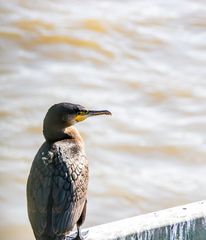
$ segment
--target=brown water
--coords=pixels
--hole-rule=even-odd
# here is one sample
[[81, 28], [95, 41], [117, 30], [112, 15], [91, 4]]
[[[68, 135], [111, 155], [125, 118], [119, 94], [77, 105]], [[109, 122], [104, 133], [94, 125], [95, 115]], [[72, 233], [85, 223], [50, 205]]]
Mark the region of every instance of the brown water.
[[49, 106], [55, 103], [65, 101], [77, 103], [96, 109], [107, 109], [113, 112], [113, 116], [90, 119], [77, 126], [86, 141], [86, 150], [90, 163], [90, 178], [88, 214], [85, 226], [90, 226], [128, 217], [181, 204], [204, 199], [206, 195], [206, 150], [205, 146], [206, 118], [206, 0], [199, 0], [107, 1], [71, 1], [63, 0], [57, 1], [47, 0], [41, 1], [11, 0], [1, 2], [0, 50], [1, 104], [0, 112], [1, 122], [0, 194], [1, 214], [0, 235], [2, 240], [12, 240], [17, 237], [22, 240], [34, 239], [29, 224], [26, 211], [25, 184], [33, 157], [44, 139], [41, 132], [43, 117]]

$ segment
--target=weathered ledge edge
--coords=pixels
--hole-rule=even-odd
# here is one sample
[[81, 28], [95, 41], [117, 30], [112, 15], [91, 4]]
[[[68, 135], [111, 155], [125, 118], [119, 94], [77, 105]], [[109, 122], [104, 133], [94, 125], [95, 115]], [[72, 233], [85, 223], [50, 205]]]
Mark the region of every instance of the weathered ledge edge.
[[128, 239], [137, 240], [206, 240], [206, 201], [201, 201], [185, 205], [176, 207], [155, 212], [110, 223], [97, 226], [86, 229], [84, 231], [89, 231], [88, 235], [87, 240], [130, 240]]

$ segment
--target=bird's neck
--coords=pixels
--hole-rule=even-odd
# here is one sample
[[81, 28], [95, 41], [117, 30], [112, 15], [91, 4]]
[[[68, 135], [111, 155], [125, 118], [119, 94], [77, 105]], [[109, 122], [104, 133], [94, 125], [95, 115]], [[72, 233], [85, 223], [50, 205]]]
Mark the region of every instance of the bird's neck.
[[72, 139], [80, 143], [83, 143], [83, 140], [80, 134], [77, 129], [73, 126], [69, 126], [71, 127], [67, 127], [64, 131], [64, 133], [69, 137], [67, 138]]
[[70, 139], [76, 141], [80, 143], [83, 143], [83, 141], [78, 131], [75, 127], [71, 126], [64, 129], [51, 129], [51, 128], [48, 130], [45, 128], [43, 131], [45, 137], [48, 142], [54, 142], [63, 140], [68, 139]]

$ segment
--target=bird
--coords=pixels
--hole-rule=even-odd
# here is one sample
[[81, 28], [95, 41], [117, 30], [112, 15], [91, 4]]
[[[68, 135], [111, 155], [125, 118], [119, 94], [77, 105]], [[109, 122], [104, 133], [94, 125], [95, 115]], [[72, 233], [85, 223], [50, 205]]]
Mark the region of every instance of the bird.
[[108, 110], [89, 110], [81, 105], [65, 102], [52, 105], [45, 116], [43, 123], [43, 134], [46, 140], [39, 149], [32, 163], [27, 182], [27, 205], [28, 215], [36, 240], [65, 240], [76, 225], [77, 227], [77, 234], [72, 238], [75, 240], [81, 240], [85, 238], [81, 231], [81, 227], [85, 220], [86, 216], [88, 183], [89, 175], [88, 160], [85, 154], [83, 140], [79, 132], [73, 125], [86, 119], [91, 116], [106, 115], [112, 115]]

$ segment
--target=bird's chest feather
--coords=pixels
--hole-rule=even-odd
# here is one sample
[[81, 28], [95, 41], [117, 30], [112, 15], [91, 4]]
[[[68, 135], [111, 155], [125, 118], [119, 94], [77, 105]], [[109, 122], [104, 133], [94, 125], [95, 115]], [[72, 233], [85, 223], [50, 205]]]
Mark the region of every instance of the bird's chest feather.
[[47, 195], [42, 202], [46, 207], [49, 195], [52, 196], [53, 202], [56, 206], [57, 212], [61, 203], [61, 202], [67, 199], [67, 201], [78, 202], [86, 198], [87, 192], [89, 174], [88, 173], [88, 161], [84, 153], [83, 148], [74, 142], [66, 141], [60, 141], [62, 142], [57, 142], [51, 146], [48, 146], [48, 148], [44, 147], [44, 151], [40, 151], [38, 155], [34, 164], [34, 169], [33, 173], [39, 173], [33, 175], [32, 179], [32, 185], [35, 186], [35, 192], [41, 195]]
[[84, 153], [81, 148], [77, 145], [72, 143], [63, 143], [63, 144], [55, 146], [53, 161], [52, 163], [54, 171], [53, 172], [53, 185], [54, 193], [60, 192], [57, 190], [64, 190], [64, 192], [69, 192], [73, 200], [76, 201], [80, 200], [85, 197], [87, 191], [88, 181], [88, 162], [86, 157]]

